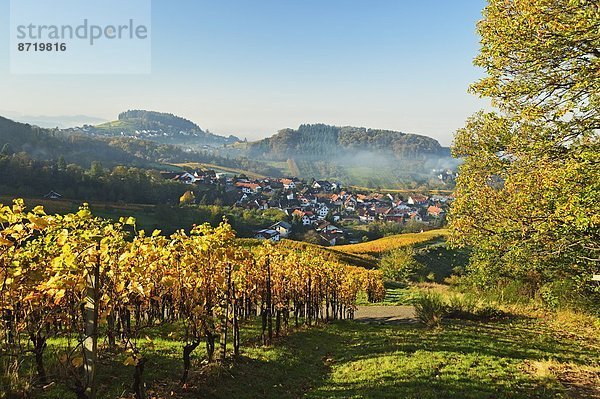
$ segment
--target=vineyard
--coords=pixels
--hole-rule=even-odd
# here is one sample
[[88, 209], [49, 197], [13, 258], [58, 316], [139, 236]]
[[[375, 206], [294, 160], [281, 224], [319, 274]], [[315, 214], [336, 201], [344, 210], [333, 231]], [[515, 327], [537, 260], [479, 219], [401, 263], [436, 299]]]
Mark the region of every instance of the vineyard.
[[[22, 200], [15, 200], [12, 206], [0, 206], [0, 360], [2, 369], [0, 397], [22, 397], [58, 382], [78, 398], [102, 397], [102, 389], [98, 382], [103, 372], [101, 359], [114, 356], [131, 368], [131, 394], [138, 399], [147, 398], [145, 378], [149, 365], [141, 348], [154, 345], [156, 326], [168, 326], [181, 342], [181, 385], [186, 383], [192, 366], [191, 355], [202, 343], [206, 348], [206, 364], [221, 364], [240, 352], [240, 325], [259, 316], [261, 343], [267, 345], [285, 331], [303, 324], [309, 326], [329, 320], [352, 318], [358, 293], [365, 293], [370, 301], [380, 301], [385, 294], [380, 272], [344, 264], [324, 257], [319, 252], [266, 244], [249, 246], [235, 239], [235, 233], [226, 221], [214, 228], [207, 224], [196, 226], [188, 233], [181, 231], [167, 237], [157, 230], [149, 234], [136, 230], [134, 218], [123, 218], [117, 223], [93, 216], [86, 204], [76, 213], [64, 215], [48, 215], [40, 205], [29, 212]], [[47, 352], [51, 340], [61, 375], [48, 375]]]
[[447, 230], [441, 229], [436, 230], [432, 230], [419, 233], [414, 233], [394, 235], [368, 242], [356, 244], [336, 246], [335, 251], [361, 256], [376, 256], [384, 252], [387, 252], [401, 247], [405, 247], [426, 242], [445, 237], [447, 234]]

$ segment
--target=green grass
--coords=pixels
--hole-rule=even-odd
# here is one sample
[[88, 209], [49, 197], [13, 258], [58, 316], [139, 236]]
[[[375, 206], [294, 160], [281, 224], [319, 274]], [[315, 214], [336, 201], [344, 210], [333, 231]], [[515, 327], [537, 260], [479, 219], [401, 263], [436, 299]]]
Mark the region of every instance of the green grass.
[[[588, 398], [557, 376], [538, 365], [556, 365], [574, 370], [592, 370], [597, 374], [600, 370], [600, 359], [597, 353], [598, 340], [587, 336], [565, 334], [543, 320], [531, 318], [514, 318], [492, 323], [457, 320], [444, 321], [442, 329], [428, 329], [418, 324], [375, 325], [351, 321], [339, 321], [311, 328], [302, 328], [276, 340], [272, 346], [264, 347], [258, 343], [259, 327], [258, 319], [242, 328], [244, 344], [240, 356], [229, 361], [225, 367], [203, 366], [204, 348], [199, 346], [193, 355], [193, 367], [188, 385], [185, 389], [178, 383], [181, 373], [181, 341], [170, 333], [177, 330], [173, 326], [147, 331], [154, 341], [154, 348], [143, 339], [139, 342], [147, 358], [146, 377], [148, 391], [156, 397], [189, 398], [414, 398], [431, 398], [463, 399], [474, 398]], [[99, 398], [116, 398], [129, 390], [134, 368], [122, 365], [125, 354], [103, 352], [101, 357]], [[56, 399], [74, 397], [64, 385], [56, 384], [45, 391], [36, 393], [36, 397]], [[51, 340], [47, 352], [48, 359], [59, 357], [53, 350], [67, 343], [63, 340]], [[49, 367], [50, 374], [57, 369]]]
[[445, 324], [442, 330], [432, 330], [410, 324], [390, 326], [370, 325], [349, 321], [338, 322], [319, 328], [297, 332], [279, 342], [277, 347], [246, 349], [241, 359], [230, 369], [198, 388], [198, 397], [221, 398], [431, 398], [547, 398], [564, 397], [564, 389], [555, 377], [547, 375], [538, 375], [526, 372], [528, 362], [544, 362], [550, 360], [579, 367], [585, 365], [599, 366], [598, 356], [589, 343], [581, 344], [575, 340], [557, 339], [537, 321], [523, 319], [491, 324], [454, 321]]
[[384, 282], [386, 293], [385, 298], [380, 302], [375, 303], [369, 302], [365, 293], [359, 293], [357, 300], [357, 304], [363, 306], [378, 306], [382, 305], [391, 306], [412, 306], [416, 301], [423, 290], [417, 286], [407, 285], [389, 280]]

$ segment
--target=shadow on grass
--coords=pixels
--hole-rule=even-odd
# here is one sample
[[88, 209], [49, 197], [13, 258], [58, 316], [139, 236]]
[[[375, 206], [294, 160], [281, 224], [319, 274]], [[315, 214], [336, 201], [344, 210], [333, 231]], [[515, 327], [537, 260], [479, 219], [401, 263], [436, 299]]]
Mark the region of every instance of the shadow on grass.
[[[204, 350], [200, 347], [195, 354], [195, 363], [188, 389], [182, 389], [178, 381], [181, 374], [181, 343], [167, 340], [168, 332], [155, 340], [156, 347], [149, 351], [146, 375], [149, 391], [158, 392], [160, 397], [189, 398], [361, 398], [446, 398], [450, 399], [477, 398], [558, 398], [563, 392], [561, 385], [551, 377], [535, 377], [523, 368], [524, 362], [551, 359], [559, 363], [585, 364], [599, 364], [593, 349], [580, 342], [554, 337], [538, 320], [512, 319], [492, 323], [448, 320], [440, 330], [427, 329], [418, 324], [403, 322], [383, 325], [345, 321], [298, 331], [276, 340], [272, 346], [262, 347], [256, 339], [260, 331], [258, 320], [245, 326], [242, 353], [226, 367], [201, 367]], [[108, 355], [102, 359], [100, 397], [118, 397], [130, 387], [133, 368], [124, 366], [121, 357]], [[56, 389], [53, 394], [42, 397], [71, 397]]]
[[197, 396], [211, 398], [447, 398], [544, 398], [559, 397], [564, 390], [556, 380], [546, 377], [534, 377], [523, 370], [524, 359], [534, 360], [553, 359], [557, 361], [584, 364], [593, 360], [593, 352], [581, 347], [580, 343], [554, 339], [548, 334], [542, 334], [533, 321], [524, 320], [488, 324], [459, 321], [449, 321], [442, 330], [429, 330], [413, 324], [375, 325], [345, 321], [333, 323], [327, 326], [293, 333], [281, 340], [273, 347], [247, 348], [231, 369], [199, 387]]

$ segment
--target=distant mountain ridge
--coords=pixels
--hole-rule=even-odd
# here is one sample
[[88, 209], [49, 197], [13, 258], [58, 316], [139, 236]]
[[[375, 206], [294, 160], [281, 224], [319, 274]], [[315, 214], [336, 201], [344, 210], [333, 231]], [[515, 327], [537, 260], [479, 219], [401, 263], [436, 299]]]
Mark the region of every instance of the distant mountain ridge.
[[369, 152], [393, 158], [410, 160], [436, 156], [450, 156], [449, 149], [441, 146], [437, 140], [426, 136], [405, 133], [396, 131], [347, 126], [343, 127], [321, 124], [303, 124], [297, 129], [283, 129], [271, 137], [248, 144], [248, 155], [260, 158], [282, 160], [290, 158], [297, 158], [329, 160], [333, 158], [349, 156], [355, 154]]
[[216, 135], [202, 129], [192, 121], [169, 113], [141, 110], [129, 110], [119, 114], [117, 121], [109, 122], [95, 126], [84, 126], [84, 133], [100, 136], [111, 137], [117, 136], [138, 138], [165, 144], [185, 146], [198, 150], [204, 146], [221, 146], [241, 141], [238, 137], [231, 135], [227, 137]]
[[29, 115], [8, 111], [4, 111], [0, 110], [0, 115], [3, 115], [17, 122], [25, 123], [38, 126], [44, 128], [56, 128], [65, 129], [84, 125], [99, 124], [107, 122], [107, 119], [86, 115]]

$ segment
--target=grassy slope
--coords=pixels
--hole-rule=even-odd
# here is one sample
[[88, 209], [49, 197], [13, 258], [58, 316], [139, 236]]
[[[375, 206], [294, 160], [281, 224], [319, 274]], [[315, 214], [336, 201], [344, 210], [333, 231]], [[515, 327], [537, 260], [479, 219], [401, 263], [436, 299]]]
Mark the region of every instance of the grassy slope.
[[[552, 368], [578, 371], [579, 377], [587, 369], [592, 375], [600, 370], [600, 360], [597, 355], [598, 337], [584, 337], [574, 334], [565, 334], [541, 320], [521, 318], [492, 323], [457, 321], [445, 322], [442, 329], [432, 330], [414, 324], [376, 325], [347, 321], [340, 321], [310, 329], [299, 329], [276, 341], [275, 346], [263, 347], [257, 343], [259, 320], [243, 328], [244, 343], [240, 356], [225, 368], [202, 367], [203, 347], [199, 347], [193, 354], [193, 367], [188, 386], [185, 390], [177, 383], [181, 370], [181, 343], [165, 329], [150, 334], [154, 337], [154, 349], [144, 340], [139, 341], [147, 358], [146, 379], [149, 392], [159, 397], [186, 398], [372, 398], [438, 398], [457, 399], [480, 398], [592, 398], [594, 393], [572, 384], [560, 374], [552, 373]], [[122, 364], [125, 354], [103, 357], [101, 365], [101, 387], [99, 397], [118, 397], [129, 388], [133, 369]], [[62, 385], [57, 384], [38, 397], [49, 398], [67, 398], [73, 396]]]
[[548, 398], [577, 396], [563, 396], [564, 389], [554, 375], [543, 372], [543, 364], [560, 364], [575, 368], [587, 366], [599, 367], [599, 360], [589, 339], [583, 342], [573, 338], [557, 337], [556, 332], [535, 320], [520, 319], [491, 324], [454, 321], [446, 324], [442, 330], [430, 330], [410, 324], [387, 326], [361, 324], [349, 321], [334, 323], [321, 328], [297, 332], [286, 338], [274, 348], [245, 350], [241, 358], [233, 368], [199, 387], [200, 397], [223, 398], [417, 398]]

